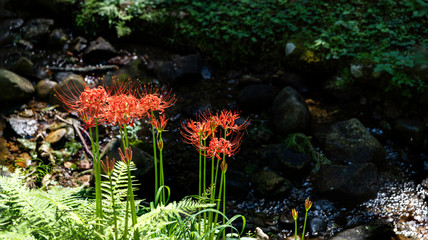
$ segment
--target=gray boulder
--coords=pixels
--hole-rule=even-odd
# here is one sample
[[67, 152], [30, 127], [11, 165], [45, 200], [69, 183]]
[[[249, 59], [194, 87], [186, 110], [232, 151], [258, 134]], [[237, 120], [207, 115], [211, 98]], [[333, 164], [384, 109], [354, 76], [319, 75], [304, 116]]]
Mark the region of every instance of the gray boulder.
[[195, 55], [190, 55], [177, 57], [171, 61], [164, 63], [157, 68], [156, 71], [158, 79], [161, 83], [175, 85], [179, 80], [188, 81], [196, 78], [199, 79], [201, 78], [201, 71], [203, 66], [203, 62], [201, 56], [194, 54]]
[[294, 89], [290, 87], [286, 87], [278, 93], [273, 102], [272, 111], [272, 118], [274, 126], [278, 134], [282, 135], [286, 135], [290, 133], [297, 132], [304, 132], [309, 125], [310, 121], [310, 114], [308, 108], [302, 95], [301, 95]]
[[314, 190], [320, 194], [334, 201], [339, 201], [348, 204], [358, 203], [367, 200], [376, 196], [378, 188], [378, 182], [377, 167], [371, 163], [355, 163], [357, 164], [345, 165], [323, 165], [317, 173], [312, 177]]
[[319, 129], [315, 134], [316, 138], [319, 140], [326, 155], [332, 162], [347, 163], [366, 163], [371, 162], [375, 163], [379, 166], [384, 162], [385, 154], [383, 147], [376, 138], [371, 135], [370, 133], [358, 119], [352, 119], [335, 123], [327, 127]]
[[424, 144], [427, 139], [427, 131], [424, 122], [416, 120], [406, 119], [399, 119], [394, 122], [393, 129], [395, 137], [401, 142], [411, 147], [422, 148]]
[[278, 174], [279, 173], [274, 172], [267, 168], [264, 169], [253, 174], [251, 178], [252, 182], [255, 192], [258, 196], [270, 199], [281, 199], [286, 196], [286, 195], [291, 188], [292, 184], [286, 179]]
[[108, 41], [101, 37], [99, 37], [95, 40], [90, 42], [88, 47], [83, 51], [83, 56], [82, 56], [84, 60], [85, 61], [91, 64], [95, 64], [103, 62], [106, 62], [111, 58], [116, 55], [117, 51], [116, 50]]
[[41, 19], [33, 19], [26, 23], [24, 27], [23, 28], [23, 35], [24, 39], [31, 40], [39, 40], [45, 37], [49, 34], [50, 30], [50, 29], [54, 24], [54, 20], [50, 19], [45, 19], [39, 18]]
[[[386, 220], [375, 220], [370, 223], [362, 225], [349, 229], [343, 231], [339, 233], [328, 239], [329, 240], [367, 240], [371, 239], [376, 240], [385, 240], [396, 239], [396, 234], [394, 233], [392, 224], [387, 222]], [[398, 239], [402, 239], [401, 237]]]
[[18, 75], [8, 70], [0, 68], [0, 100], [3, 101], [20, 100], [25, 99], [31, 97], [35, 90], [35, 89], [31, 82], [25, 78]]
[[51, 92], [58, 84], [57, 82], [47, 79], [43, 79], [38, 82], [36, 86], [36, 92], [37, 96], [41, 98], [45, 98], [49, 96]]

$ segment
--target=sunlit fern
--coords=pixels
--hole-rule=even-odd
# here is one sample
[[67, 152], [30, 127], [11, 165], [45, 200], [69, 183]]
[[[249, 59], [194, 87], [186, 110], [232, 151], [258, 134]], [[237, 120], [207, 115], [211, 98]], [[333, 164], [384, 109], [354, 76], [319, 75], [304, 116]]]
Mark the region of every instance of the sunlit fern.
[[30, 189], [24, 186], [21, 172], [17, 169], [15, 173], [10, 177], [0, 176], [0, 193], [1, 223], [4, 227], [0, 232], [0, 239], [16, 239], [11, 235], [21, 235], [27, 238], [35, 237], [38, 239], [58, 239], [58, 231], [63, 236], [72, 239], [76, 239], [77, 235], [73, 237], [74, 231], [78, 230], [79, 234], [90, 234], [93, 232], [91, 221], [93, 215], [91, 205], [87, 200], [79, 198], [75, 195], [81, 188], [76, 188], [72, 189], [60, 187], [53, 187], [46, 191], [42, 191], [38, 189]]

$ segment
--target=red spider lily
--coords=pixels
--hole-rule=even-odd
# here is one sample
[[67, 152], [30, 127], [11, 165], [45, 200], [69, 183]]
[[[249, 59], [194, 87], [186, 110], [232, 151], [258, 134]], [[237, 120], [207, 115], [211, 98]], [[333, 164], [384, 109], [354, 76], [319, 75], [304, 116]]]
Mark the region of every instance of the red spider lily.
[[154, 117], [151, 117], [150, 120], [151, 123], [155, 129], [159, 132], [165, 131], [163, 130], [165, 129], [168, 119], [166, 119], [164, 115], [159, 115], [159, 120]]
[[[221, 113], [216, 115], [216, 120], [218, 125], [222, 126], [226, 131], [229, 130], [236, 131], [234, 132], [243, 130], [248, 126], [249, 122], [247, 119], [242, 124], [238, 126], [235, 122], [236, 120], [240, 118], [239, 114], [240, 113], [235, 111], [235, 112], [223, 110], [220, 112]], [[227, 133], [230, 134], [230, 132]]]
[[297, 209], [292, 209], [292, 216], [294, 220], [297, 220], [298, 215], [298, 211], [295, 210]]
[[201, 122], [190, 120], [181, 124], [183, 130], [184, 131], [180, 130], [180, 134], [182, 135], [184, 143], [191, 144], [194, 146], [198, 149], [201, 149], [200, 142], [202, 140], [206, 140], [211, 134], [211, 129], [207, 122], [205, 121]]
[[177, 100], [174, 95], [171, 95], [171, 90], [167, 91], [168, 90], [158, 91], [158, 89], [152, 87], [148, 88], [147, 89], [145, 85], [144, 89], [144, 93], [142, 94], [141, 101], [146, 107], [149, 113], [153, 113], [155, 111], [165, 112], [163, 111], [167, 108], [168, 108], [174, 104], [175, 104], [176, 100]]
[[241, 134], [237, 134], [229, 140], [227, 140], [223, 138], [220, 138], [212, 137], [208, 147], [207, 148], [207, 156], [211, 158], [215, 157], [219, 160], [223, 159], [221, 155], [226, 155], [229, 157], [237, 153], [239, 149], [243, 135]]
[[125, 164], [129, 165], [130, 161], [131, 163], [132, 157], [132, 151], [130, 147], [129, 147], [125, 149], [125, 156], [123, 153], [121, 148], [119, 148], [119, 152], [121, 159]]
[[101, 86], [92, 89], [85, 85], [84, 91], [80, 91], [76, 85], [71, 86], [71, 87], [67, 85], [68, 93], [64, 92], [58, 92], [62, 90], [56, 90], [58, 95], [58, 99], [64, 104], [67, 111], [72, 112], [77, 112], [84, 122], [87, 128], [92, 127], [104, 121], [102, 114], [107, 104], [108, 94], [105, 89]]
[[306, 211], [309, 211], [310, 207], [311, 209], [312, 203], [309, 199], [308, 197], [305, 201], [305, 207]]
[[108, 100], [108, 105], [105, 109], [104, 116], [107, 123], [117, 124], [122, 125], [122, 124], [131, 125], [134, 123], [135, 119], [140, 119], [146, 115], [147, 115], [147, 108], [143, 105], [141, 105], [140, 101], [134, 95], [130, 94], [122, 94], [110, 97]]
[[104, 161], [101, 161], [102, 169], [103, 167], [104, 172], [108, 174], [109, 177], [112, 173], [114, 169], [115, 159], [114, 157], [110, 162], [107, 155], [106, 157], [105, 163], [106, 162], [105, 164]]

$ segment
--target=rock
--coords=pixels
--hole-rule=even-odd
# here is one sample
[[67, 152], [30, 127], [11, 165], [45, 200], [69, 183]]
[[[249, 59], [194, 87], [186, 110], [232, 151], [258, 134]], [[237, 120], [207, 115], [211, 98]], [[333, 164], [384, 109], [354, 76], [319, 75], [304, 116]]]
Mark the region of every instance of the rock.
[[315, 218], [311, 218], [309, 221], [308, 229], [311, 237], [318, 237], [324, 234], [327, 228], [327, 225], [325, 221], [320, 218], [316, 217]]
[[49, 133], [45, 140], [46, 141], [50, 143], [50, 144], [54, 144], [62, 140], [65, 135], [67, 131], [65, 128], [62, 128], [58, 129]]
[[15, 72], [20, 74], [31, 75], [33, 71], [33, 65], [34, 65], [28, 58], [24, 57], [20, 57], [17, 61], [12, 67], [11, 69]]
[[116, 49], [107, 41], [103, 38], [99, 37], [95, 40], [90, 42], [88, 47], [83, 51], [83, 55], [82, 56], [84, 61], [89, 63], [92, 64], [96, 64], [100, 63], [105, 62], [111, 58], [116, 55]]
[[262, 84], [263, 82], [261, 79], [253, 75], [247, 74], [248, 75], [243, 75], [238, 81], [238, 88], [244, 88], [251, 85], [255, 85]]
[[58, 83], [54, 81], [47, 79], [43, 79], [38, 82], [36, 86], [36, 95], [41, 98], [45, 98], [49, 96], [54, 88], [58, 85]]
[[262, 158], [270, 168], [280, 172], [289, 179], [294, 178], [304, 178], [310, 170], [311, 157], [303, 153], [288, 150], [284, 144], [271, 144], [266, 146], [262, 153]]
[[38, 127], [38, 123], [36, 119], [30, 118], [24, 118], [17, 116], [12, 116], [9, 118], [9, 122], [12, 128], [15, 132], [17, 134], [21, 136], [33, 136], [37, 133]]
[[226, 174], [227, 174], [227, 182], [226, 180], [227, 186], [227, 195], [238, 197], [243, 197], [247, 196], [250, 190], [249, 183], [249, 177], [247, 176], [243, 173], [242, 172], [229, 169]]
[[406, 145], [417, 148], [422, 148], [427, 140], [427, 129], [424, 122], [416, 120], [406, 119], [399, 119], [394, 122], [393, 131], [396, 139]]
[[[153, 170], [154, 166], [154, 159], [152, 155], [138, 148], [131, 146], [133, 159], [132, 159], [135, 164], [138, 170], [134, 172], [134, 177], [141, 178], [148, 173]], [[114, 158], [118, 161], [121, 161], [118, 148], [122, 146], [121, 141], [116, 138], [114, 138], [105, 146], [101, 155], [101, 159], [105, 159], [106, 155], [110, 159]]]
[[79, 96], [82, 91], [83, 93], [85, 85], [85, 82], [82, 76], [76, 74], [70, 73], [59, 73], [55, 75], [55, 76], [59, 83], [59, 84], [54, 87], [53, 91], [51, 91], [49, 102], [52, 105], [58, 105], [62, 106], [65, 108], [67, 107], [59, 100], [57, 95], [59, 94], [62, 96], [66, 96], [69, 98], [74, 99], [74, 98]]
[[12, 44], [14, 40], [17, 36], [17, 29], [21, 27], [24, 23], [23, 19], [7, 19], [0, 24], [0, 46], [10, 44]]
[[85, 186], [89, 186], [90, 185], [91, 175], [89, 174], [84, 174], [86, 175], [79, 176], [76, 180], [81, 184]]
[[345, 230], [328, 239], [331, 240], [366, 240], [370, 239], [377, 240], [386, 240], [395, 239], [396, 235], [393, 230], [393, 226], [385, 220], [375, 220], [370, 223], [353, 228]]
[[64, 129], [66, 129], [66, 134], [65, 132], [64, 138], [68, 141], [74, 140], [75, 138], [75, 131], [73, 127], [72, 126], [68, 126]]
[[15, 31], [19, 29], [24, 24], [24, 20], [20, 18], [13, 18], [5, 20], [1, 23], [0, 28], [5, 29], [7, 29], [9, 31]]
[[353, 77], [356, 78], [360, 78], [364, 76], [363, 69], [363, 65], [359, 64], [358, 65], [356, 64], [351, 64], [350, 68], [350, 72]]
[[78, 53], [82, 52], [87, 46], [88, 42], [86, 39], [80, 36], [78, 36], [70, 42], [68, 50], [69, 50], [77, 54]]
[[266, 85], [262, 84], [258, 84], [256, 85], [251, 85], [244, 88], [239, 92], [238, 98], [238, 102], [239, 106], [246, 110], [253, 112], [256, 112], [270, 109], [270, 107], [274, 98], [274, 92], [271, 86]]
[[35, 91], [34, 87], [30, 81], [8, 70], [0, 68], [0, 101], [22, 100], [31, 97]]
[[293, 53], [296, 48], [296, 45], [294, 43], [290, 42], [289, 41], [286, 45], [286, 56], [288, 56]]
[[307, 106], [303, 98], [297, 91], [290, 87], [286, 87], [278, 93], [273, 102], [272, 111], [272, 118], [273, 124], [276, 130], [278, 135], [286, 135], [290, 133], [297, 132], [304, 132], [309, 125], [310, 119], [310, 114]]
[[291, 188], [291, 183], [286, 179], [275, 172], [274, 172], [269, 169], [264, 169], [260, 171], [253, 174], [251, 178], [254, 188], [255, 192], [258, 196], [270, 199], [280, 199], [284, 197]]
[[91, 167], [91, 163], [88, 161], [90, 160], [84, 159], [82, 160], [78, 163], [78, 168], [82, 170], [90, 169]]
[[322, 128], [315, 133], [316, 138], [319, 140], [328, 159], [334, 162], [343, 163], [365, 163], [372, 162], [380, 166], [384, 162], [385, 154], [383, 147], [376, 138], [371, 135], [370, 133], [358, 119], [353, 118], [349, 120], [335, 123], [325, 128]]
[[256, 234], [257, 240], [269, 240], [269, 236], [262, 231], [263, 230], [258, 227], [257, 226], [255, 230]]
[[357, 163], [349, 165], [323, 165], [318, 172], [312, 178], [314, 190], [320, 194], [334, 201], [338, 201], [347, 204], [359, 203], [365, 200], [375, 197], [378, 189], [377, 174], [377, 167], [371, 163]]
[[68, 37], [64, 31], [63, 29], [54, 29], [49, 35], [48, 41], [49, 45], [49, 46], [58, 47], [62, 48], [67, 42], [69, 38]]
[[26, 23], [24, 27], [23, 28], [23, 38], [29, 40], [39, 40], [48, 35], [50, 31], [51, 26], [55, 25], [54, 24], [54, 20], [50, 19], [44, 19], [41, 18], [37, 19], [33, 19]]
[[176, 85], [180, 82], [189, 82], [201, 79], [201, 70], [203, 66], [203, 62], [201, 56], [196, 54], [194, 55], [190, 55], [177, 57], [171, 61], [165, 63], [159, 66], [155, 71], [157, 75], [158, 79], [161, 83], [172, 85]]
[[286, 72], [287, 73], [282, 73], [282, 74], [275, 78], [273, 78], [272, 83], [277, 87], [281, 89], [285, 87], [289, 86], [295, 89], [300, 93], [304, 93], [308, 92], [308, 90], [305, 82], [303, 78], [299, 75], [294, 73]]

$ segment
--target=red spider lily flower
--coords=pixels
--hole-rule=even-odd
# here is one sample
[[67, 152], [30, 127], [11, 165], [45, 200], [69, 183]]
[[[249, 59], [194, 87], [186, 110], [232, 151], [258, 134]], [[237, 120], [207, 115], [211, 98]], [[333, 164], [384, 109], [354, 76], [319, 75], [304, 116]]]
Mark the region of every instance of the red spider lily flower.
[[87, 128], [92, 127], [104, 121], [102, 114], [107, 104], [108, 97], [109, 95], [105, 89], [101, 86], [92, 89], [85, 85], [84, 91], [80, 91], [76, 85], [72, 86], [71, 87], [67, 85], [68, 93], [62, 92], [58, 92], [61, 90], [56, 90], [58, 95], [59, 100], [64, 103], [66, 110], [70, 112], [77, 112], [84, 122]]
[[131, 125], [134, 123], [135, 119], [140, 119], [146, 115], [147, 115], [147, 108], [143, 105], [141, 105], [139, 100], [131, 94], [121, 94], [119, 95], [110, 97], [108, 100], [108, 105], [105, 109], [104, 116], [107, 123], [117, 124], [122, 125], [122, 124]]
[[218, 161], [222, 159], [222, 155], [226, 155], [229, 157], [235, 154], [239, 151], [239, 147], [241, 143], [242, 138], [243, 134], [237, 134], [229, 140], [227, 140], [223, 138], [220, 138], [212, 137], [208, 147], [207, 148], [207, 156], [211, 158], [217, 157]]
[[298, 215], [298, 211], [295, 210], [297, 209], [292, 209], [292, 216], [295, 221], [297, 220]]
[[190, 144], [194, 146], [198, 149], [199, 149], [203, 148], [200, 145], [201, 140], [206, 140], [211, 134], [211, 129], [207, 122], [197, 122], [199, 121], [188, 120], [188, 121], [181, 124], [183, 130], [184, 131], [180, 130], [180, 134], [181, 134], [183, 138], [183, 142]]
[[164, 115], [159, 115], [159, 120], [153, 117], [150, 118], [150, 121], [154, 128], [159, 132], [165, 131], [163, 130], [165, 129], [168, 119], [166, 119]]
[[121, 159], [125, 164], [129, 165], [130, 161], [131, 163], [132, 157], [132, 152], [131, 147], [129, 147], [125, 149], [125, 156], [123, 153], [121, 148], [119, 148], [119, 152]]
[[311, 209], [312, 203], [309, 199], [308, 197], [305, 201], [305, 207], [306, 211], [309, 211], [310, 207]]
[[[239, 114], [240, 113], [235, 111], [235, 112], [223, 110], [220, 112], [221, 113], [216, 115], [217, 124], [223, 127], [226, 131], [230, 129], [231, 130], [237, 132], [235, 131], [240, 131], [245, 129], [249, 125], [249, 121], [247, 118], [242, 124], [238, 126], [235, 122], [236, 120], [240, 118]], [[227, 133], [230, 134], [230, 132]]]
[[152, 87], [148, 88], [147, 89], [145, 85], [144, 88], [144, 92], [141, 98], [141, 102], [145, 105], [149, 113], [153, 113], [155, 111], [164, 112], [165, 109], [168, 108], [174, 104], [175, 104], [176, 100], [175, 95], [171, 95], [171, 90], [166, 90], [162, 89], [160, 92], [158, 89]]
[[102, 161], [101, 162], [102, 167], [105, 173], [107, 173], [108, 176], [112, 176], [111, 175], [114, 169], [115, 159], [114, 157], [110, 162], [108, 156], [106, 156], [106, 160], [105, 160], [106, 163], [103, 162], [105, 161]]

